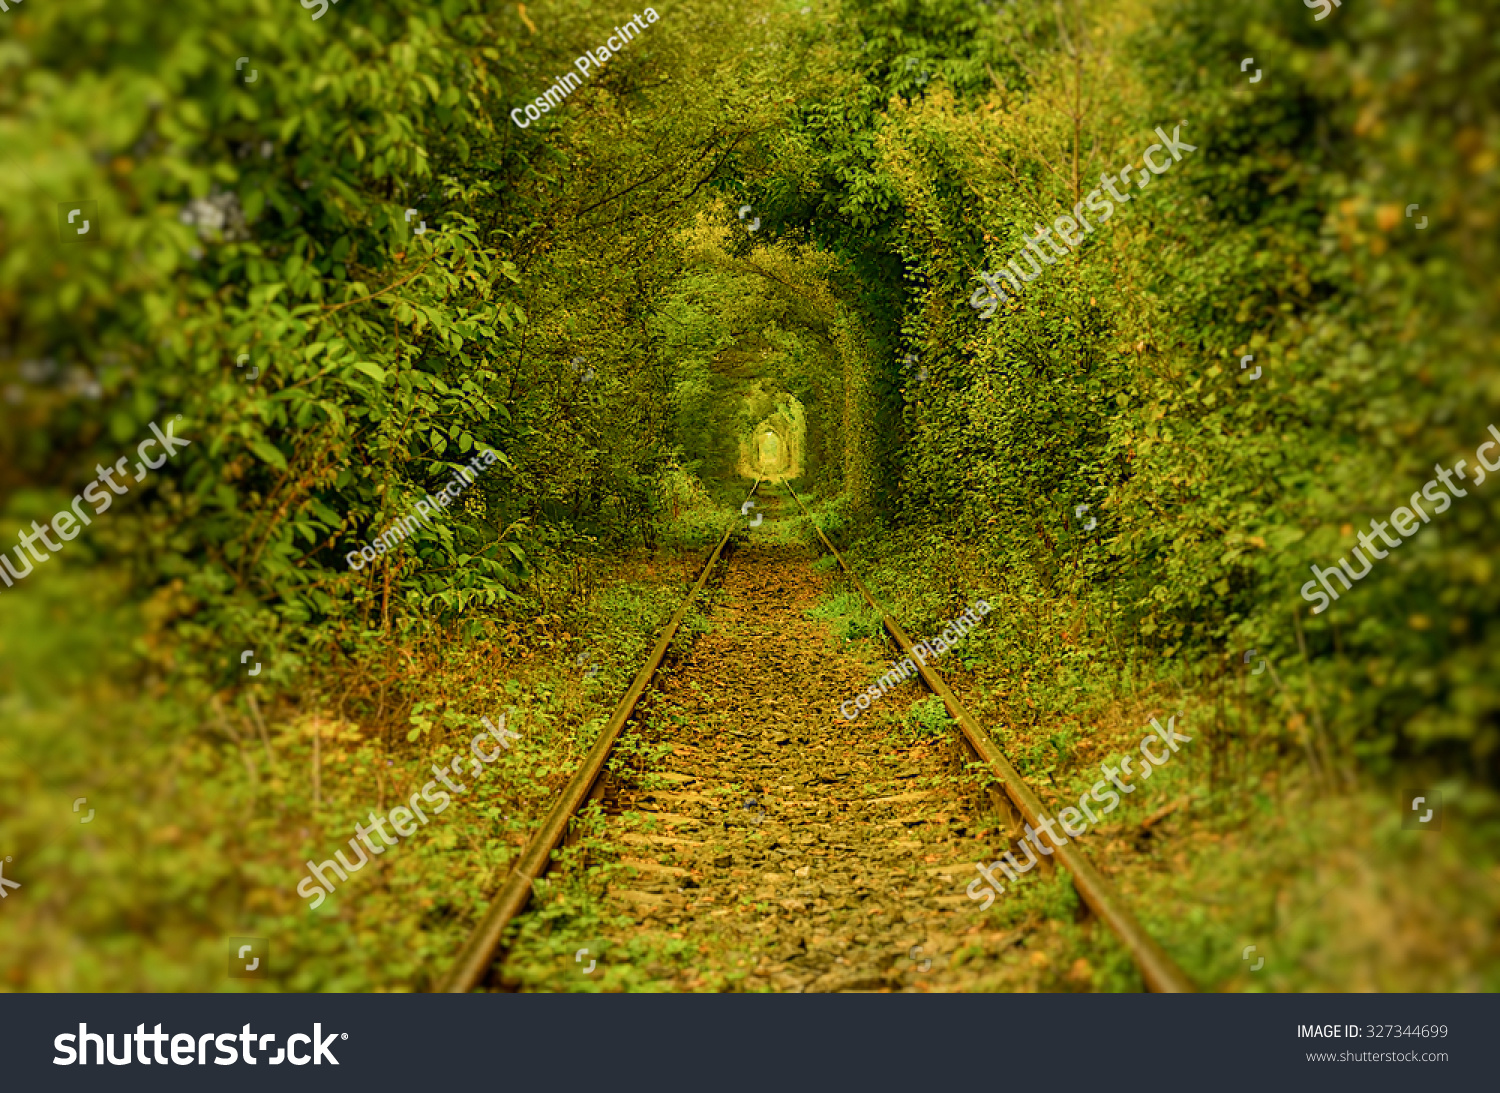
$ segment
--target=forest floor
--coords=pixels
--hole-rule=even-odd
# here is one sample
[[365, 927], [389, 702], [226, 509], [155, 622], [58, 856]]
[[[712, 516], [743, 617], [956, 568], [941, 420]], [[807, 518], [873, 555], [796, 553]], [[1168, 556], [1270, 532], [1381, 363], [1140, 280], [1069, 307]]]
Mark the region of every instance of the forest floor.
[[[639, 716], [637, 755], [650, 755], [607, 787], [600, 859], [610, 859], [593, 929], [564, 942], [549, 929], [523, 929], [507, 957], [502, 981], [520, 989], [1029, 991], [1091, 989], [1093, 968], [1078, 952], [1104, 930], [1073, 928], [1068, 890], [1062, 917], [1038, 913], [1008, 927], [964, 893], [979, 861], [995, 857], [1000, 821], [978, 809], [982, 794], [950, 735], [914, 736], [898, 718], [864, 715], [851, 723], [839, 709], [886, 668], [873, 641], [849, 645], [811, 614], [835, 579], [813, 569], [814, 554], [801, 545], [754, 540], [728, 561], [711, 615], [712, 628], [658, 677]], [[880, 702], [899, 712], [924, 696], [910, 683]], [[1046, 891], [1068, 887], [1054, 878], [1037, 877]]]

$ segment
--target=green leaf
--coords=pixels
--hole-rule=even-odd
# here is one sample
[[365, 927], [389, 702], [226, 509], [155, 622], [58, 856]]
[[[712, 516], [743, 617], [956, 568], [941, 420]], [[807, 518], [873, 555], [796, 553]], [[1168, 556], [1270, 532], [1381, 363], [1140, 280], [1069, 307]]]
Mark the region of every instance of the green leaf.
[[288, 465], [284, 456], [276, 447], [263, 440], [256, 440], [251, 442], [250, 447], [263, 461], [283, 471], [288, 470]]

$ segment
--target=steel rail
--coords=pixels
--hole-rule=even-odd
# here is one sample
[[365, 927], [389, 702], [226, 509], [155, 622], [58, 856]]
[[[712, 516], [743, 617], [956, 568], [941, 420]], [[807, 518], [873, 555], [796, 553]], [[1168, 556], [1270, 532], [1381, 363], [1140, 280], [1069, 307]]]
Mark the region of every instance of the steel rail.
[[[533, 836], [484, 915], [478, 923], [437, 991], [443, 993], [466, 993], [482, 982], [494, 960], [506, 927], [528, 902], [535, 880], [545, 871], [553, 852], [564, 837], [568, 823], [589, 796], [625, 724], [662, 661], [686, 613], [707, 580], [738, 523], [731, 523], [708, 559], [693, 586], [660, 635], [650, 657], [638, 673], [591, 748]], [[758, 477], [745, 500], [752, 498], [763, 480]]]
[[[1109, 882], [1077, 847], [1076, 840], [1055, 846], [1056, 859], [1070, 872], [1076, 890], [1095, 914], [1109, 926], [1129, 952], [1150, 991], [1161, 993], [1194, 993], [1196, 989], [1189, 978], [1139, 923]], [[879, 614], [888, 633], [917, 668], [930, 690], [939, 696], [977, 754], [990, 766], [1010, 800], [1029, 823], [1041, 828], [1040, 818], [1045, 814], [1043, 804], [1017, 772], [988, 733], [959, 701], [945, 682], [914, 653], [913, 644], [904, 630], [879, 604], [817, 524], [793, 489], [783, 481], [781, 485], [789, 492], [821, 540], [872, 609]]]

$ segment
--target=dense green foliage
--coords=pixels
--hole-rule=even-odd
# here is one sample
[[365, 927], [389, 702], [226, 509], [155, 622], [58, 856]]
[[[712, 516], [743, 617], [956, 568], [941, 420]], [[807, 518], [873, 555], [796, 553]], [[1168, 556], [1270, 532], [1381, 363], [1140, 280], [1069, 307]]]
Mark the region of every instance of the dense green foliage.
[[[1380, 760], [1425, 755], [1491, 781], [1499, 751], [1490, 550], [1493, 499], [1480, 487], [1327, 612], [1313, 619], [1298, 594], [1313, 564], [1332, 566], [1372, 516], [1385, 516], [1444, 465], [1472, 455], [1494, 420], [1494, 187], [1497, 145], [1491, 11], [1363, 5], [1319, 24], [1305, 8], [1204, 2], [1156, 5], [1009, 4], [975, 23], [964, 5], [891, 3], [862, 6], [853, 19], [869, 53], [861, 91], [830, 104], [802, 103], [796, 132], [832, 169], [807, 229], [866, 271], [893, 264], [903, 275], [869, 287], [866, 411], [871, 421], [905, 420], [865, 454], [885, 488], [869, 494], [888, 516], [982, 544], [1031, 596], [1084, 601], [1113, 646], [1234, 662], [1251, 646], [1280, 665], [1297, 703], [1332, 734], [1319, 747]], [[1098, 183], [1179, 123], [1192, 151], [986, 322], [968, 303], [979, 269], [999, 269], [1038, 222], [1050, 224]], [[900, 78], [913, 53], [943, 74], [916, 91]], [[910, 352], [930, 376], [918, 384], [900, 364]], [[1266, 72], [1253, 86], [1238, 61], [1249, 54]], [[1236, 364], [1251, 353], [1264, 374], [1254, 382]], [[1419, 202], [1431, 229], [1400, 213]]]
[[[1306, 6], [1231, 0], [881, 0], [820, 7], [685, 0], [531, 128], [509, 119], [625, 16], [595, 1], [517, 6], [477, 0], [344, 0], [318, 20], [292, 0], [80, 3], [13, 5], [0, 33], [0, 550], [169, 418], [193, 445], [14, 589], [0, 592], [0, 834], [52, 871], [31, 919], [32, 948], [13, 985], [186, 987], [202, 981], [150, 953], [211, 951], [203, 936], [275, 928], [297, 954], [328, 960], [289, 985], [308, 988], [422, 983], [420, 965], [447, 952], [522, 829], [596, 725], [604, 696], [565, 696], [548, 672], [571, 665], [585, 631], [627, 660], [669, 604], [675, 573], [600, 594], [599, 571], [631, 549], [706, 537], [739, 492], [740, 443], [776, 407], [806, 414], [804, 482], [822, 495], [828, 528], [877, 556], [898, 540], [950, 558], [941, 594], [967, 595], [970, 574], [1003, 572], [1013, 599], [1087, 619], [1061, 647], [990, 649], [997, 663], [1239, 664], [1251, 646], [1272, 661], [1285, 720], [1314, 764], [1383, 775], [1413, 759], [1493, 784], [1500, 755], [1493, 486], [1477, 487], [1324, 614], [1310, 616], [1296, 590], [1444, 465], [1471, 455], [1498, 414], [1496, 177], [1500, 162], [1494, 5], [1349, 3], [1321, 23]], [[342, 934], [312, 928], [291, 890], [301, 863], [397, 780], [414, 777], [480, 714], [510, 701], [534, 712], [538, 747], [464, 836], [501, 841], [467, 861], [455, 835], [411, 866], [385, 904], [334, 907]], [[978, 280], [1145, 146], [1177, 125], [1197, 148], [985, 322], [969, 302]], [[483, 449], [500, 459], [440, 520], [357, 572], [345, 561]], [[85, 792], [121, 794], [110, 837], [80, 851], [69, 801]], [[415, 955], [389, 975], [341, 953], [360, 932], [386, 929]], [[69, 238], [58, 205], [97, 202], [93, 233]], [[74, 936], [108, 939], [116, 963], [73, 961]], [[1252, 85], [1239, 66], [1251, 54], [1266, 76]]]

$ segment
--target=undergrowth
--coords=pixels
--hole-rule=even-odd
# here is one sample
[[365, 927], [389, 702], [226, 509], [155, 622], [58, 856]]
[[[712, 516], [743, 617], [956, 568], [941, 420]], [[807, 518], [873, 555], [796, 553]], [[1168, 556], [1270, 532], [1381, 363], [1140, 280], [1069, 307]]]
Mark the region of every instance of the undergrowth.
[[[1198, 664], [1125, 650], [1123, 657], [1086, 603], [1044, 594], [992, 565], [978, 547], [910, 529], [859, 540], [845, 553], [878, 601], [914, 635], [936, 631], [977, 596], [994, 608], [955, 652], [932, 662], [1055, 815], [1104, 777], [1100, 767], [1136, 750], [1152, 719], [1176, 716], [1179, 730], [1195, 738], [1080, 839], [1086, 852], [1111, 875], [1147, 928], [1202, 988], [1233, 990], [1492, 990], [1500, 981], [1500, 948], [1484, 925], [1500, 911], [1500, 811], [1491, 792], [1457, 775], [1431, 785], [1446, 807], [1443, 832], [1401, 831], [1396, 789], [1361, 770], [1352, 755], [1329, 753], [1316, 734], [1311, 709], [1247, 665]], [[1117, 944], [1095, 933], [1076, 935], [1077, 956], [1095, 968], [1097, 989], [1138, 989], [1138, 977]], [[992, 912], [1000, 925], [1047, 912], [1037, 901], [1044, 884], [1034, 871], [1000, 898]], [[948, 721], [939, 700], [930, 696], [912, 703], [899, 722], [915, 736]], [[836, 620], [852, 614], [855, 592], [836, 583], [818, 615]], [[1253, 975], [1240, 953], [1251, 943], [1269, 962]], [[1060, 968], [1050, 989], [1070, 989]], [[986, 769], [973, 765], [979, 783], [994, 782]]]

